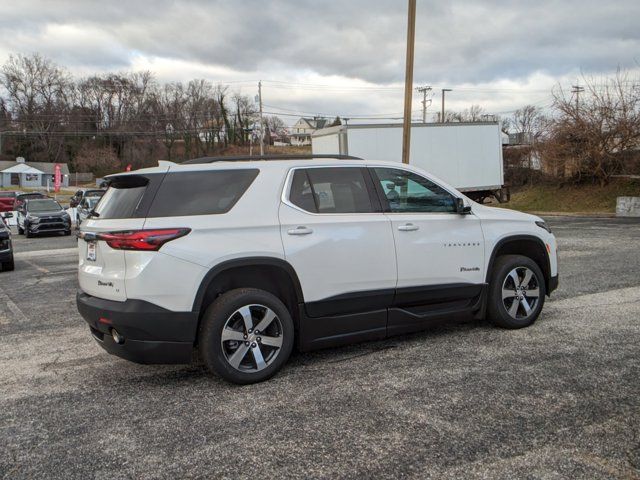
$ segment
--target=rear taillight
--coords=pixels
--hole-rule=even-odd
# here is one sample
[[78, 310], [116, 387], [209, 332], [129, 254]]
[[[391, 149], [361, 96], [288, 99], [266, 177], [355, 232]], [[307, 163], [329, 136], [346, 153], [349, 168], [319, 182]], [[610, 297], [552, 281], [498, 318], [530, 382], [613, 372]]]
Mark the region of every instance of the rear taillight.
[[187, 235], [191, 230], [187, 228], [171, 228], [169, 229], [156, 229], [128, 231], [96, 233], [95, 239], [105, 241], [112, 249], [151, 251], [156, 251], [160, 249], [162, 245], [168, 242]]

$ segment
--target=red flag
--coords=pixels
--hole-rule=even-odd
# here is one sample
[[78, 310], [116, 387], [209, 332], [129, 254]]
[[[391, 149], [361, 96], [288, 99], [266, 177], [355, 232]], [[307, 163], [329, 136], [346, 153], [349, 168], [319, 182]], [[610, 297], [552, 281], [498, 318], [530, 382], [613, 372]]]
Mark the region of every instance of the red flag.
[[62, 181], [61, 166], [60, 164], [55, 164], [54, 171], [54, 191], [59, 193], [61, 185]]

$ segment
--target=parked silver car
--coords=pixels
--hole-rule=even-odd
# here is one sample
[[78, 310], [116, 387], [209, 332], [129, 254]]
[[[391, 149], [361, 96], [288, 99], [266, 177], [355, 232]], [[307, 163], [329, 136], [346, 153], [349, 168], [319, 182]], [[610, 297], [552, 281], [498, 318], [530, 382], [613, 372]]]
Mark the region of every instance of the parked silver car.
[[82, 199], [77, 207], [76, 214], [76, 228], [79, 228], [82, 222], [88, 218], [100, 199], [101, 199], [101, 196], [93, 196], [89, 197], [85, 197]]

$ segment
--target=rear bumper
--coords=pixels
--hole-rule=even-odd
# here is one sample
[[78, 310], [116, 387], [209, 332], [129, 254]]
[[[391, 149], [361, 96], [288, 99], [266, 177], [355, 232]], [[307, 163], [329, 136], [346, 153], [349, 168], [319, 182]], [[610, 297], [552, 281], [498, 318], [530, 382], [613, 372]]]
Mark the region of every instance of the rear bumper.
[[0, 263], [12, 261], [13, 259], [13, 252], [10, 250], [6, 250], [4, 251], [0, 251]]
[[[112, 354], [137, 363], [152, 364], [169, 364], [190, 363], [195, 340], [198, 317], [197, 313], [189, 312], [173, 312], [141, 300], [129, 300], [122, 302], [112, 301], [94, 297], [78, 290], [77, 297], [78, 311], [89, 325], [93, 336], [103, 349]], [[112, 329], [116, 329], [124, 338], [124, 343], [119, 344], [114, 341], [111, 334]]]

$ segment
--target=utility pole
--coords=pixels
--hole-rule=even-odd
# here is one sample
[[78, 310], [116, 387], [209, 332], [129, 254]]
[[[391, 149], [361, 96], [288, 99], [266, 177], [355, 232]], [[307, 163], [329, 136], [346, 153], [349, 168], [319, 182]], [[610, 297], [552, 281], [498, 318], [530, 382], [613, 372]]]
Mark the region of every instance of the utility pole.
[[578, 86], [580, 85], [575, 85], [573, 86], [572, 87], [572, 93], [575, 94], [576, 110], [576, 116], [578, 116], [579, 112], [579, 94], [584, 91], [584, 87]]
[[259, 101], [260, 123], [260, 156], [264, 156], [264, 132], [263, 109], [262, 95], [261, 86], [261, 81], [258, 82], [259, 97]]
[[406, 62], [405, 81], [404, 115], [403, 130], [402, 157], [402, 162], [408, 165], [410, 154], [411, 105], [412, 101], [413, 79], [414, 52], [415, 42], [415, 28], [416, 6], [416, 0], [408, 0], [408, 14], [407, 37]]
[[443, 124], [445, 121], [445, 92], [450, 92], [453, 90], [451, 89], [447, 89], [443, 88], [442, 91], [441, 110], [441, 116], [440, 120]]
[[[427, 93], [431, 91], [433, 87], [429, 86], [422, 86], [424, 87], [419, 87], [416, 89], [418, 92], [423, 94], [423, 99], [421, 102], [423, 106], [422, 121], [424, 123], [426, 123], [427, 98]], [[431, 104], [431, 99], [429, 99], [428, 103]]]

